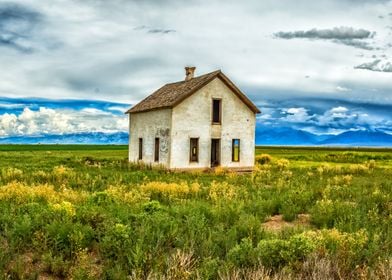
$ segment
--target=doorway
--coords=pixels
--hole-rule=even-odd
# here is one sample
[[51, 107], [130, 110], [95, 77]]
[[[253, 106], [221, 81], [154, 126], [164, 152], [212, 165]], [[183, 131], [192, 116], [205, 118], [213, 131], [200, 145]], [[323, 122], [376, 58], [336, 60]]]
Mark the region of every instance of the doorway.
[[215, 167], [220, 165], [220, 139], [211, 139], [211, 167]]

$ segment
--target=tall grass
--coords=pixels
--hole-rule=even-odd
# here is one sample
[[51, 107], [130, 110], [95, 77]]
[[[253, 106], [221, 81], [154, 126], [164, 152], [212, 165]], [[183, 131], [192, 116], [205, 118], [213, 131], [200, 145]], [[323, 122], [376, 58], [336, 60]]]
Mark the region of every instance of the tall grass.
[[[127, 149], [68, 150], [62, 147], [57, 150], [28, 150], [20, 146], [18, 150], [3, 149], [0, 156], [0, 276], [7, 279], [27, 279], [41, 277], [77, 279], [365, 279], [389, 279], [392, 274], [392, 203], [392, 168], [390, 151], [367, 151], [264, 149], [258, 151], [257, 166], [252, 174], [242, 175], [226, 171], [215, 173], [173, 173], [146, 165], [129, 164], [126, 159]], [[266, 226], [268, 219], [281, 214], [286, 222], [273, 228]], [[309, 225], [299, 222], [298, 214], [309, 215]]]

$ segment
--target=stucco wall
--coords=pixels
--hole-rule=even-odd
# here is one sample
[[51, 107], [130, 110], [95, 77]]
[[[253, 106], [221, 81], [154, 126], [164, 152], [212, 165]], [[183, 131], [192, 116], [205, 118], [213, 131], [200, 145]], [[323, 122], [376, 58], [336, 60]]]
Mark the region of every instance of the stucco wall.
[[170, 139], [171, 119], [172, 109], [162, 109], [146, 112], [136, 113], [130, 114], [130, 123], [129, 158], [130, 161], [137, 161], [139, 153], [139, 138], [143, 138], [143, 162], [148, 163], [154, 163], [155, 137], [161, 138], [160, 139], [159, 163], [167, 166], [168, 167], [170, 151]]
[[[255, 141], [255, 115], [223, 82], [218, 78], [216, 78], [207, 85], [175, 107], [174, 106], [172, 114], [171, 143], [171, 151], [170, 168], [201, 168], [210, 167], [211, 151], [211, 138], [221, 138], [221, 165], [229, 167], [253, 167], [254, 163]], [[212, 125], [212, 98], [222, 98], [222, 125]], [[199, 138], [199, 162], [189, 162], [189, 138]], [[240, 162], [232, 162], [232, 139], [240, 139]]]

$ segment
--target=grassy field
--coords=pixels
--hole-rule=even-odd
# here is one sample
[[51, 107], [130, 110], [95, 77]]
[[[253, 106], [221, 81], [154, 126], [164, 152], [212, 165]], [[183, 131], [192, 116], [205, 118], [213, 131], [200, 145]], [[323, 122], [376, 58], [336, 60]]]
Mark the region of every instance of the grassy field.
[[127, 163], [127, 146], [40, 145], [36, 146], [9, 145], [0, 147], [0, 279], [391, 279], [392, 271], [392, 151], [384, 149], [342, 149], [257, 147], [257, 168], [252, 174], [240, 175], [219, 168], [212, 173], [171, 173], [166, 171]]

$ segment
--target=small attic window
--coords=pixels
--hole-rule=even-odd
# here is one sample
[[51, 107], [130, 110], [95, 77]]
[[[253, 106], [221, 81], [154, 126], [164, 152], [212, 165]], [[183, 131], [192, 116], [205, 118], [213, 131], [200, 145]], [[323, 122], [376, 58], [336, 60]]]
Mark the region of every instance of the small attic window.
[[212, 102], [212, 123], [215, 124], [221, 124], [221, 106], [221, 99], [213, 99]]

